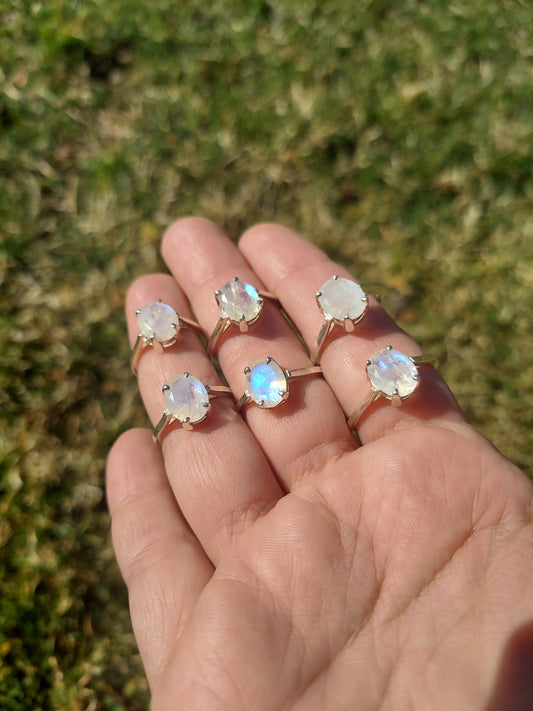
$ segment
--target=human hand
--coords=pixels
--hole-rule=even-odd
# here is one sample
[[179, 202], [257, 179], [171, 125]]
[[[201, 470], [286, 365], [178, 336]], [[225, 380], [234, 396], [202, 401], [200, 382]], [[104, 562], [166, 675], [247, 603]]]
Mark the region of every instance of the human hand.
[[[379, 400], [357, 424], [363, 447], [357, 447], [344, 417], [362, 401], [370, 388], [364, 366], [369, 355], [389, 344], [411, 356], [422, 351], [373, 301], [367, 315], [350, 335], [337, 328], [322, 355], [323, 374], [296, 381], [284, 406], [267, 412], [250, 405], [241, 418], [223, 397], [214, 402], [207, 419], [191, 432], [175, 428], [158, 447], [147, 429], [127, 432], [115, 443], [108, 461], [107, 486], [115, 550], [129, 593], [132, 622], [151, 690], [153, 711], [195, 710], [199, 711], [389, 709], [514, 711], [533, 708], [531, 664], [533, 644], [533, 539], [531, 482], [465, 421], [449, 390], [433, 367], [422, 367], [419, 391], [397, 408]], [[137, 280], [129, 291], [126, 308], [131, 342], [136, 335], [135, 309], [159, 298], [190, 318], [189, 301], [201, 325], [210, 333], [219, 317], [213, 291], [235, 276], [276, 294], [308, 345], [312, 345], [322, 321], [313, 294], [333, 273], [349, 276], [315, 247], [282, 226], [264, 225], [249, 229], [236, 248], [212, 223], [196, 217], [175, 222], [163, 239], [163, 254], [173, 275], [149, 275]], [[244, 391], [244, 366], [271, 354], [285, 369], [310, 366], [306, 352], [276, 306], [266, 303], [261, 319], [245, 334], [235, 334], [220, 341], [217, 358], [237, 399]], [[195, 333], [184, 331], [177, 346], [160, 355], [148, 348], [139, 363], [139, 387], [151, 420], [157, 423], [164, 408], [161, 385], [186, 370], [210, 385], [220, 382]]]

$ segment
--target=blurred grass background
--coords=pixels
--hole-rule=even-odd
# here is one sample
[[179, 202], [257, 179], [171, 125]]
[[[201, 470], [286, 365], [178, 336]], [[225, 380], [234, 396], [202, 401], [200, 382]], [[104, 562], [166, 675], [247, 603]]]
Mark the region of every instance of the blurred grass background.
[[3, 0], [0, 12], [0, 393], [0, 708], [11, 710], [147, 709], [147, 688], [129, 625], [126, 594], [113, 559], [103, 487], [104, 460], [112, 441], [125, 427], [146, 422], [131, 374], [122, 307], [126, 285], [138, 274], [162, 268], [157, 248], [162, 231], [176, 217], [195, 212], [219, 221], [233, 238], [255, 221], [276, 220], [300, 230], [363, 280], [383, 283], [390, 292], [389, 305], [404, 327], [443, 362], [442, 369], [471, 421], [531, 476], [533, 380], [531, 301], [533, 286], [533, 7], [528, 0], [385, 1], [307, 0], [291, 3], [274, 0], [149, 1], [128, 0]]

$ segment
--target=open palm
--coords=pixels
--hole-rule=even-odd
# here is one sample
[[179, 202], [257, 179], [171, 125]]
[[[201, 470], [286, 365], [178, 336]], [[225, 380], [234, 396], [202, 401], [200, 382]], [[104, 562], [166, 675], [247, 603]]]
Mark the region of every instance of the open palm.
[[[335, 710], [345, 709], [504, 710], [533, 708], [530, 668], [533, 632], [533, 561], [532, 488], [529, 480], [465, 422], [451, 394], [433, 367], [421, 367], [421, 387], [398, 409], [378, 400], [357, 425], [362, 447], [358, 447], [344, 420], [370, 391], [364, 365], [369, 355], [389, 344], [412, 356], [421, 352], [373, 301], [368, 314], [352, 334], [336, 330], [322, 356], [323, 373], [293, 382], [287, 403], [271, 411], [249, 406], [242, 418], [225, 398], [215, 400], [206, 420], [191, 431], [173, 428], [158, 448], [148, 430], [130, 430], [115, 443], [108, 463], [108, 493], [116, 552], [129, 591], [132, 621], [153, 696], [153, 710]], [[160, 298], [186, 317], [195, 316], [208, 333], [219, 317], [214, 291], [235, 276], [275, 294], [308, 345], [312, 345], [322, 322], [313, 294], [333, 273], [349, 276], [312, 245], [285, 228], [273, 225], [256, 226], [242, 237], [238, 250], [210, 221], [190, 217], [173, 225], [164, 237], [163, 253], [173, 276], [152, 274], [135, 282], [128, 295], [127, 314], [132, 343], [136, 335], [135, 309]], [[306, 368], [310, 363], [301, 342], [274, 305], [266, 303], [260, 320], [246, 333], [231, 332], [219, 342], [217, 358], [237, 399], [245, 390], [243, 367], [270, 355], [285, 369]], [[139, 363], [139, 386], [152, 422], [158, 421], [165, 406], [160, 386], [185, 370], [210, 385], [219, 384], [218, 376], [195, 334], [184, 331], [177, 346], [160, 355], [148, 348]]]

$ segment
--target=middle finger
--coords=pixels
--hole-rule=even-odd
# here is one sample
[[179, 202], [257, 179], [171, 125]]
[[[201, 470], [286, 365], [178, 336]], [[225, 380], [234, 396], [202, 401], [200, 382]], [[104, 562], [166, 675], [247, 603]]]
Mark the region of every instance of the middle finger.
[[[264, 410], [252, 404], [247, 407], [244, 414], [248, 424], [287, 491], [293, 487], [296, 481], [311, 472], [319, 470], [342, 454], [355, 448], [354, 441], [346, 425], [344, 414], [334, 394], [320, 375], [314, 375], [292, 383], [287, 402], [275, 408]], [[213, 222], [199, 218], [184, 218], [171, 226], [164, 237], [162, 248], [163, 255], [174, 276], [187, 295], [198, 320], [207, 332], [213, 332], [220, 314], [214, 293], [235, 276], [261, 290], [261, 282], [237, 248]], [[217, 356], [229, 384], [238, 399], [246, 388], [244, 369], [255, 361], [270, 356], [285, 370], [296, 370], [312, 366], [307, 353], [280, 311], [272, 304], [265, 302], [263, 313], [247, 333], [240, 333], [237, 327], [218, 345]]]

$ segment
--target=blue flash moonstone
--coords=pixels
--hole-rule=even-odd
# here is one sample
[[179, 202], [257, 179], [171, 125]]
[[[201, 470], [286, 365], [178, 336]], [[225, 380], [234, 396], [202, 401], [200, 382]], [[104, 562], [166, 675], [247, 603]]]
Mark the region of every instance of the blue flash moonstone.
[[259, 299], [259, 295], [257, 290], [251, 285], [247, 283], [245, 283], [245, 290], [248, 295], [251, 299], [255, 300]]
[[253, 401], [265, 408], [271, 408], [280, 404], [283, 400], [283, 395], [287, 390], [287, 383], [285, 375], [283, 371], [277, 363], [272, 359], [268, 364], [265, 359], [256, 362], [250, 366], [250, 370], [246, 373], [247, 391]]

